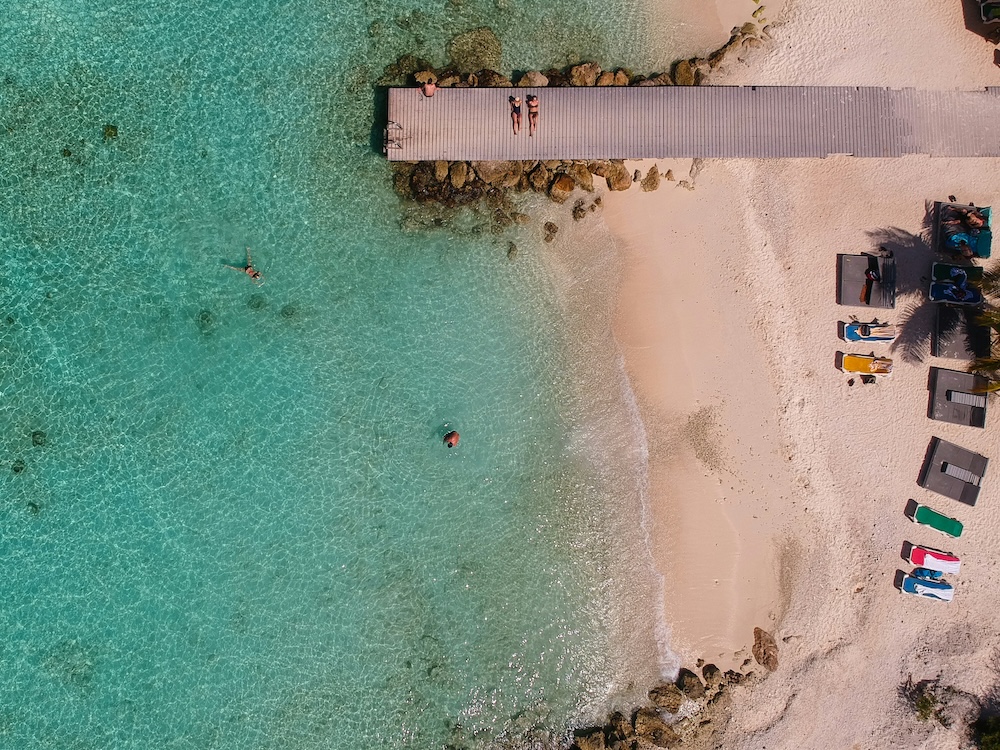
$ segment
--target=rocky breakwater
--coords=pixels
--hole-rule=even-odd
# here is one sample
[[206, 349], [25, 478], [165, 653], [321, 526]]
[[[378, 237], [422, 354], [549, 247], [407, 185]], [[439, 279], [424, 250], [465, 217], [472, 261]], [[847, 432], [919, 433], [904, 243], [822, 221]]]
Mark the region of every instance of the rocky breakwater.
[[[438, 88], [490, 87], [641, 86], [699, 85], [730, 56], [762, 44], [761, 31], [753, 22], [734, 29], [727, 43], [705, 58], [693, 58], [675, 61], [668, 72], [641, 75], [624, 68], [604, 71], [597, 62], [584, 62], [567, 68], [528, 71], [513, 80], [497, 71], [502, 49], [499, 41], [490, 29], [485, 28], [459, 35], [448, 45], [449, 65], [434, 69], [425, 61], [408, 54], [387, 68], [379, 85], [416, 85], [434, 82]], [[403, 197], [423, 204], [434, 203], [452, 207], [488, 202], [502, 205], [507, 193], [539, 193], [558, 203], [565, 203], [575, 191], [594, 192], [596, 179], [603, 180], [609, 190], [624, 191], [637, 182], [644, 191], [657, 190], [662, 178], [673, 179], [669, 173], [661, 175], [656, 164], [644, 175], [630, 174], [621, 160], [589, 161], [561, 161], [437, 162], [393, 162], [394, 189]]]

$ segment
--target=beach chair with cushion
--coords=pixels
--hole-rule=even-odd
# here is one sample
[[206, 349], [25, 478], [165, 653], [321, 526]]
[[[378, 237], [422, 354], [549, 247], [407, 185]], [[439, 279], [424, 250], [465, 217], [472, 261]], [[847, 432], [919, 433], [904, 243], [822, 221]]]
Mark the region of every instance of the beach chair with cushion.
[[925, 598], [948, 602], [952, 601], [954, 593], [953, 587], [946, 582], [924, 578], [913, 575], [908, 575], [903, 578], [901, 589], [903, 593], [915, 595]]
[[922, 545], [912, 545], [907, 559], [913, 565], [948, 574], [959, 574], [961, 562], [959, 558], [947, 552]]
[[971, 506], [975, 505], [979, 495], [983, 478], [988, 465], [988, 459], [981, 455], [934, 436], [931, 442], [927, 459], [923, 468], [919, 484], [923, 487]]
[[990, 382], [983, 376], [971, 373], [932, 367], [930, 371], [928, 418], [973, 427], [981, 428], [985, 426], [987, 410], [987, 398], [986, 391]]
[[963, 524], [956, 519], [952, 518], [919, 503], [915, 503], [912, 515], [908, 516], [914, 523], [927, 526], [943, 534], [956, 538], [960, 537], [963, 531]]
[[880, 376], [885, 377], [892, 374], [893, 359], [871, 355], [837, 353], [840, 360], [838, 367], [845, 373]]

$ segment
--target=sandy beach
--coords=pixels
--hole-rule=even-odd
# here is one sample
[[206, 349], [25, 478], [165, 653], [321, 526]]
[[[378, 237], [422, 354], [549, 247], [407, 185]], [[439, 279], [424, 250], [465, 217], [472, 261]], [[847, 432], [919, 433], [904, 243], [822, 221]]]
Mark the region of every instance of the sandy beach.
[[[968, 507], [919, 487], [916, 481], [932, 435], [995, 458], [1000, 451], [992, 414], [983, 430], [927, 419], [929, 367], [964, 370], [966, 362], [930, 356], [930, 335], [934, 312], [925, 295], [931, 261], [927, 206], [950, 195], [985, 206], [997, 203], [997, 159], [864, 159], [838, 157], [819, 160], [662, 161], [656, 165], [676, 177], [655, 192], [607, 193], [603, 215], [624, 267], [613, 326], [648, 434], [652, 550], [662, 575], [671, 646], [687, 665], [701, 659], [737, 669], [749, 658], [755, 625], [775, 634], [781, 666], [765, 680], [737, 690], [722, 748], [958, 748], [967, 746], [965, 719], [1000, 680], [993, 655], [1000, 642], [994, 611], [1000, 575], [994, 550], [1000, 538], [1000, 485], [988, 470], [977, 506]], [[840, 85], [973, 89], [1000, 83], [991, 45], [966, 27], [962, 4], [923, 0], [901, 4], [843, 6], [810, 0], [789, 0], [779, 17], [771, 19], [767, 44], [728, 61], [711, 84]], [[899, 297], [894, 311], [836, 305], [836, 254], [874, 251], [881, 245], [893, 251], [899, 267]], [[837, 351], [847, 351], [836, 325], [853, 315], [907, 325], [907, 345], [864, 345], [895, 360], [894, 376], [875, 385], [854, 384], [834, 366]], [[950, 549], [964, 560], [953, 603], [947, 604], [903, 596], [893, 587], [905, 541]], [[951, 726], [919, 719], [899, 694], [907, 678], [952, 687]], [[903, 512], [909, 498], [932, 505], [966, 523], [964, 537], [954, 541], [909, 522]], [[626, 165], [645, 173], [653, 162]]]

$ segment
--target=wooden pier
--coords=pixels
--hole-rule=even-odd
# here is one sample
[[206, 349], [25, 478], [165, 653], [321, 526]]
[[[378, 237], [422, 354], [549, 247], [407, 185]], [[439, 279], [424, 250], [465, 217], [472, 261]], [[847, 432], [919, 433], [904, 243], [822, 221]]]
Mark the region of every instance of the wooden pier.
[[[1000, 157], [1000, 87], [973, 91], [931, 91], [869, 87], [653, 86], [643, 87], [443, 88], [428, 98], [417, 88], [391, 88], [388, 93], [388, 123], [385, 142], [387, 158], [394, 161], [477, 160], [631, 159], [677, 157], [728, 158], [825, 157], [836, 153], [863, 157], [896, 157], [912, 154], [964, 157]], [[540, 97], [540, 124], [535, 137], [528, 137], [527, 94]], [[511, 94], [522, 98], [522, 127], [519, 136], [513, 135], [508, 100]]]

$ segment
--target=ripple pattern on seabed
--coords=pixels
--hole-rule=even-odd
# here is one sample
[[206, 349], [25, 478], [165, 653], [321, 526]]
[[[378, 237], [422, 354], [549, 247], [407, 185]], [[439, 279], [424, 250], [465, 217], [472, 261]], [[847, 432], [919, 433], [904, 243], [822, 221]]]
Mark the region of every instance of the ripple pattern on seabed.
[[[615, 590], [629, 546], [626, 521], [613, 512], [606, 470], [596, 471], [566, 436], [579, 431], [586, 405], [575, 404], [560, 344], [559, 319], [540, 266], [527, 251], [512, 265], [487, 234], [400, 234], [385, 163], [370, 147], [371, 86], [385, 64], [403, 50], [439, 56], [446, 39], [492, 12], [500, 35], [519, 51], [533, 38], [539, 62], [594, 56], [624, 64], [634, 10], [622, 5], [613, 39], [598, 33], [607, 3], [583, 4], [574, 39], [556, 33], [549, 12], [466, 1], [446, 13], [395, 4], [366, 12], [305, 0], [288, 3], [118, 4], [93, 9], [56, 0], [12, 6], [0, 31], [0, 121], [0, 349], [0, 477], [6, 533], [0, 546], [6, 582], [0, 620], [0, 747], [321, 748], [480, 745], [592, 718], [632, 672], [608, 638], [627, 607]], [[222, 266], [242, 264], [247, 244], [268, 283], [259, 288]], [[462, 428], [462, 444], [452, 452], [440, 445], [445, 423]]]

